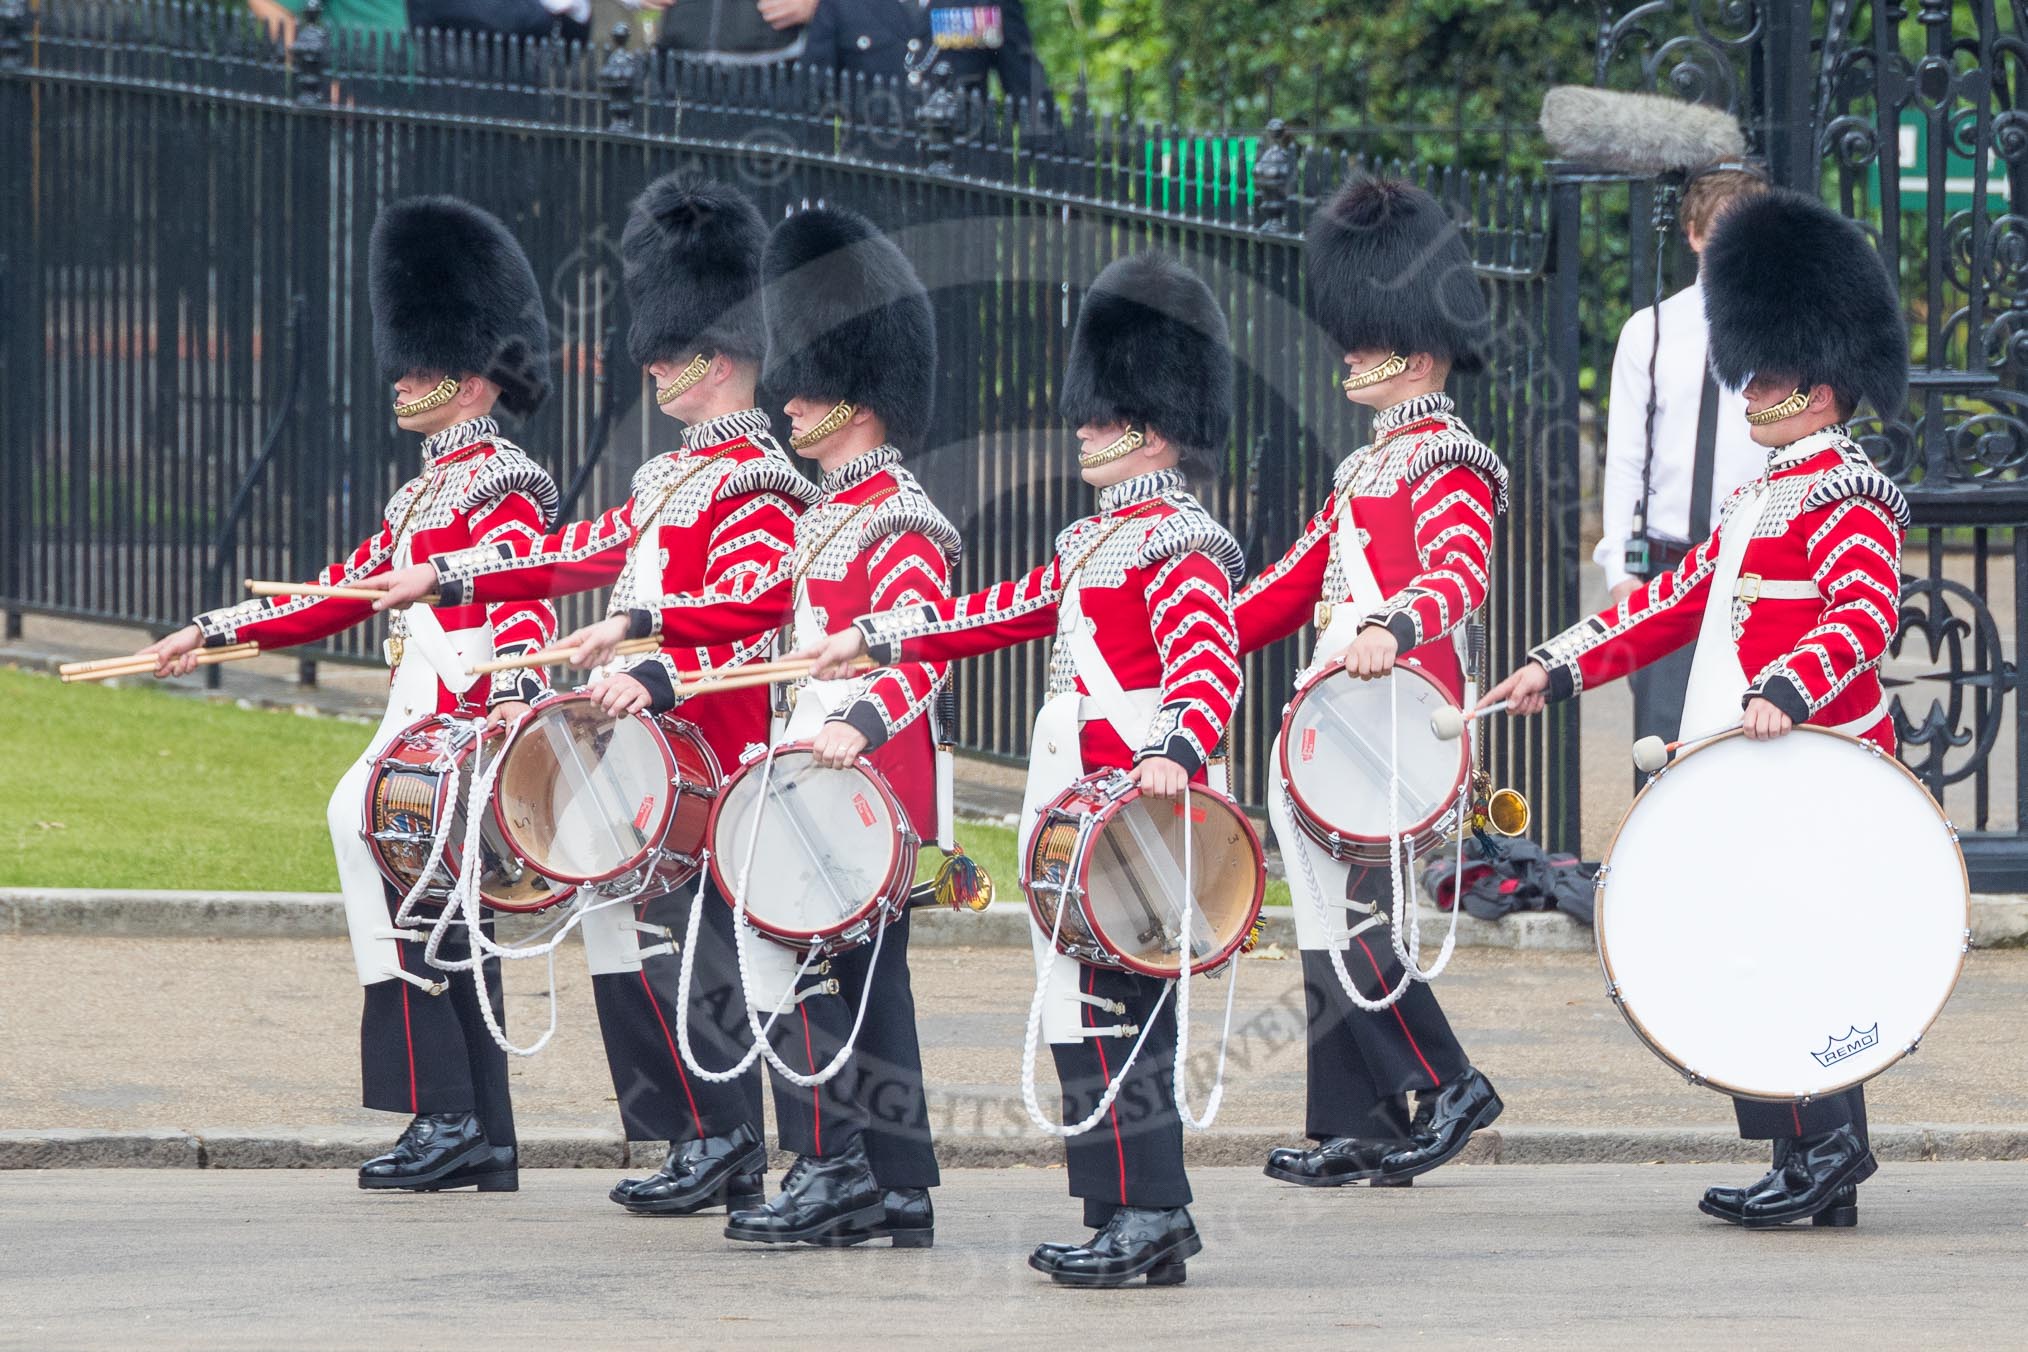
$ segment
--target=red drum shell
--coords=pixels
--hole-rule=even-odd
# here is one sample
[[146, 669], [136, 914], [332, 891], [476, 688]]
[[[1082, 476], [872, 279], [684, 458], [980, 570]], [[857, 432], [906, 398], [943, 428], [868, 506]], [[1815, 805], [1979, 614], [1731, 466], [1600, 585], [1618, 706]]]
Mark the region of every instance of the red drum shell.
[[[761, 934], [799, 952], [833, 956], [871, 941], [877, 931], [905, 911], [916, 869], [918, 841], [902, 803], [880, 771], [864, 756], [849, 770], [824, 769], [813, 765], [809, 741], [783, 743], [774, 750], [774, 782], [793, 781], [800, 773], [857, 778], [861, 785], [853, 800], [861, 827], [872, 827], [883, 811], [896, 830], [891, 861], [878, 875], [878, 884], [844, 917], [821, 926], [799, 926], [770, 915], [769, 898], [748, 898], [746, 920]], [[767, 758], [758, 757], [739, 768], [726, 781], [711, 809], [708, 833], [711, 877], [718, 894], [731, 906], [737, 901], [730, 876], [740, 868], [745, 844], [727, 814], [740, 800], [742, 787], [762, 774]], [[877, 798], [881, 810], [875, 810], [869, 792]], [[841, 821], [839, 830], [854, 825]]]

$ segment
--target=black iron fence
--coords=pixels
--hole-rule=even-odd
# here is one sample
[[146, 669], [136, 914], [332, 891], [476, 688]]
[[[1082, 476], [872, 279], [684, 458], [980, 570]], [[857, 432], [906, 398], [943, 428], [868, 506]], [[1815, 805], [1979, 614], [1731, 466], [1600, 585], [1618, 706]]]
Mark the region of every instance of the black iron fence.
[[[286, 53], [236, 18], [157, 0], [0, 0], [0, 605], [163, 625], [229, 599], [242, 574], [305, 575], [367, 532], [415, 451], [392, 427], [369, 352], [362, 249], [379, 206], [414, 191], [456, 191], [496, 211], [523, 240], [548, 288], [556, 398], [517, 438], [554, 470], [582, 512], [606, 506], [671, 433], [644, 412], [639, 375], [614, 358], [624, 323], [613, 244], [628, 201], [650, 177], [686, 162], [740, 181], [770, 215], [819, 198], [859, 208], [902, 241], [933, 291], [942, 347], [934, 431], [918, 470], [966, 534], [962, 581], [976, 586], [1043, 558], [1056, 528], [1088, 505], [1052, 407], [1081, 289], [1107, 260], [1145, 244], [1176, 250], [1204, 274], [1227, 307], [1240, 360], [1239, 415], [1224, 480], [1206, 496], [1261, 562], [1287, 543], [1363, 429], [1334, 386], [1335, 352], [1303, 318], [1298, 231], [1312, 204], [1348, 171], [1347, 151], [1279, 128], [1217, 134], [1096, 116], [1081, 99], [1029, 109], [810, 70], [712, 67], [651, 55], [453, 39], [342, 41], [309, 22]], [[2021, 361], [2028, 352], [2028, 240], [2021, 199], [2028, 131], [2019, 107], [2023, 18], [1986, 0], [1894, 5], [1651, 0], [1601, 24], [1600, 83], [1660, 87], [1736, 109], [1784, 182], [1825, 192], [1873, 227], [1903, 275], [1917, 339], [1916, 398], [1903, 422], [1863, 429], [1875, 454], [1910, 484], [1919, 519], [1897, 673], [1899, 705], [1907, 758], [1957, 812], [1983, 885], [2028, 885], [2013, 648], [2028, 616], [2016, 582], [2028, 565]], [[1552, 165], [1533, 179], [1395, 163], [1453, 206], [1492, 294], [1500, 342], [1491, 370], [1460, 388], [1464, 414], [1514, 469], [1514, 508], [1501, 533], [1490, 630], [1493, 667], [1577, 616], [1580, 463], [1602, 407], [1612, 338], [1653, 287], [1653, 186]], [[1578, 841], [1577, 713], [1493, 726], [1494, 765], [1535, 801], [1544, 840], [1564, 848]], [[976, 665], [963, 687], [961, 739], [976, 750], [1018, 756], [1044, 677], [1041, 653], [1016, 651]], [[1244, 796], [1260, 801], [1267, 747], [1299, 653], [1296, 641], [1254, 658], [1235, 746]], [[363, 658], [373, 636], [353, 633], [309, 656]]]
[[[688, 65], [615, 47], [596, 53], [461, 38], [345, 43], [308, 24], [286, 54], [241, 23], [174, 5], [77, 3], [0, 6], [0, 111], [8, 193], [5, 584], [8, 606], [164, 624], [229, 599], [243, 574], [305, 575], [371, 529], [387, 493], [410, 472], [414, 448], [391, 427], [369, 351], [362, 246], [381, 203], [420, 190], [458, 192], [496, 211], [523, 240], [548, 286], [557, 398], [517, 435], [590, 510], [623, 496], [631, 470], [672, 435], [644, 412], [638, 375], [613, 360], [623, 322], [613, 247], [628, 201], [650, 177], [686, 162], [739, 180], [770, 215], [816, 198], [851, 204], [894, 234], [932, 288], [942, 347], [935, 428], [918, 470], [966, 534], [963, 580], [976, 585], [1039, 562], [1060, 525], [1088, 507], [1053, 404], [1081, 290], [1108, 260], [1145, 244], [1176, 250], [1205, 275], [1228, 308], [1240, 357], [1239, 415], [1225, 479], [1207, 495], [1260, 559], [1290, 540], [1360, 431], [1335, 387], [1336, 354], [1302, 318], [1299, 229], [1305, 207], [1347, 172], [1340, 154], [1303, 154], [1277, 126], [1249, 139], [1099, 119], [1077, 98], [1055, 109], [1019, 109], [821, 72]], [[1495, 658], [1575, 616], [1575, 431], [1553, 371], [1568, 319], [1554, 289], [1547, 185], [1395, 165], [1426, 180], [1459, 213], [1493, 292], [1502, 341], [1495, 368], [1461, 390], [1466, 416], [1516, 466], [1516, 510], [1503, 537]], [[1014, 652], [982, 664], [963, 684], [962, 741], [990, 754], [1018, 755], [1045, 675], [1040, 653]], [[1504, 750], [1558, 841], [1577, 831], [1572, 723], [1550, 722]], [[1247, 796], [1260, 800], [1266, 750], [1298, 655], [1288, 644], [1255, 660], [1235, 747]], [[366, 656], [372, 635], [342, 635], [318, 656]]]

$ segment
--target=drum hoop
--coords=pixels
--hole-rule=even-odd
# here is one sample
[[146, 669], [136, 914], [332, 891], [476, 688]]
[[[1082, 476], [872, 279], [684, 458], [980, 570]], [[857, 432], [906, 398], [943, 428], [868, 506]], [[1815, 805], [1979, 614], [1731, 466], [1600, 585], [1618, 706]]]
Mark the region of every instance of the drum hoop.
[[[657, 719], [635, 712], [623, 717], [640, 721], [650, 732], [663, 761], [663, 779], [669, 788], [650, 828], [643, 828], [650, 843], [619, 868], [583, 876], [536, 867], [525, 855], [522, 846], [508, 826], [497, 777], [490, 808], [503, 842], [513, 850], [518, 861], [544, 877], [578, 887], [612, 880], [644, 865], [656, 854], [670, 824], [676, 805], [677, 762]], [[500, 751], [500, 778], [505, 778], [506, 761], [524, 733], [533, 726], [542, 712], [549, 708], [572, 702], [591, 703], [589, 695], [574, 692], [555, 692], [533, 703], [529, 711], [510, 732]]]
[[[826, 949], [844, 933], [883, 914], [882, 926], [897, 918], [906, 900], [913, 877], [919, 839], [898, 796], [878, 768], [863, 754], [851, 768], [871, 783], [892, 814], [899, 833], [887, 875], [869, 898], [864, 899], [853, 914], [830, 926], [811, 931], [797, 930], [765, 922], [748, 906], [745, 920], [758, 932], [797, 950]], [[734, 905], [734, 894], [720, 867], [723, 856], [711, 846], [716, 838], [720, 819], [736, 782], [765, 763], [766, 756], [747, 762], [726, 779], [712, 804], [706, 828], [705, 850], [714, 888], [729, 907]], [[811, 753], [813, 743], [805, 739], [781, 744], [770, 753], [777, 764], [786, 755]], [[856, 947], [864, 939], [844, 947]]]
[[[1141, 962], [1122, 951], [1090, 908], [1090, 848], [1116, 814], [1143, 795], [1138, 786], [1101, 803], [1089, 814], [1090, 826], [1081, 825], [1071, 860], [1071, 882], [1077, 905], [1087, 927], [1109, 956], [1106, 965], [1152, 977], [1172, 979], [1178, 975], [1177, 967]], [[1265, 891], [1264, 867], [1256, 867], [1252, 900], [1245, 911], [1245, 922], [1215, 955], [1191, 965], [1190, 975], [1201, 976], [1219, 972], [1235, 960], [1263, 906]], [[1265, 859], [1260, 841], [1251, 821], [1231, 798], [1208, 785], [1190, 784], [1190, 796], [1215, 799], [1240, 823], [1258, 865]], [[1117, 771], [1106, 770], [1078, 780], [1044, 808], [1045, 813], [1072, 797], [1100, 797], [1090, 789], [1094, 780]], [[1028, 897], [1032, 914], [1034, 902], [1032, 891]]]
[[[1624, 1000], [1614, 997], [1613, 1002], [1635, 1035], [1666, 1063], [1695, 1082], [1734, 1097], [1769, 1103], [1799, 1103], [1855, 1088], [1892, 1067], [1909, 1053], [1905, 1047], [1892, 1059], [1866, 1075], [1840, 1085], [1806, 1093], [1782, 1093], [1702, 1076], [1685, 1066], [1652, 1036]], [[1618, 990], [1606, 940], [1603, 919], [1612, 857], [1626, 823], [1651, 788], [1677, 763], [1717, 743], [1746, 736], [1743, 730], [1735, 728], [1680, 751], [1663, 770], [1651, 776], [1636, 794], [1601, 861], [1600, 883], [1595, 890], [1594, 935], [1598, 956], [1609, 994]], [[1830, 737], [1866, 748], [1880, 760], [1902, 774], [1932, 808], [1955, 846], [1964, 898], [1964, 929], [1968, 931], [1971, 923], [1969, 876], [1955, 828], [1939, 803], [1918, 778], [1898, 758], [1868, 740], [1816, 725], [1796, 724], [1789, 735], [1804, 733]], [[1961, 945], [1949, 989], [1921, 1025], [1915, 1041], [1927, 1036], [1962, 977], [1967, 957], [1966, 948]]]
[[[1391, 840], [1386, 834], [1370, 835], [1331, 828], [1320, 813], [1311, 807], [1299, 788], [1290, 760], [1290, 731], [1296, 711], [1312, 690], [1346, 669], [1343, 656], [1334, 658], [1297, 686], [1281, 722], [1278, 772], [1281, 784], [1286, 787], [1297, 824], [1319, 844], [1332, 852], [1334, 858], [1343, 857], [1332, 841], [1385, 847]], [[1459, 773], [1438, 810], [1422, 820], [1405, 824], [1397, 838], [1418, 836], [1435, 830], [1441, 837], [1455, 833], [1459, 794], [1469, 779], [1472, 763], [1471, 732], [1469, 728], [1459, 739]], [[1457, 707], [1441, 684], [1415, 659], [1405, 658], [1395, 664], [1395, 672], [1407, 671], [1429, 684], [1445, 702]]]

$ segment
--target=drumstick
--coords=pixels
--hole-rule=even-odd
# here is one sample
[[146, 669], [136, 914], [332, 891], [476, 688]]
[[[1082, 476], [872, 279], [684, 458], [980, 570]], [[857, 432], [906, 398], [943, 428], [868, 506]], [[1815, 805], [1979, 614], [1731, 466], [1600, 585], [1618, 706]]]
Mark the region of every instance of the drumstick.
[[[733, 691], [757, 686], [788, 683], [806, 677], [816, 664], [812, 661], [792, 661], [722, 669], [724, 674], [676, 683], [674, 694], [679, 698], [689, 698], [697, 695]], [[875, 665], [870, 659], [862, 657], [854, 661], [852, 666], [855, 671], [871, 669]]]
[[[522, 656], [490, 660], [472, 665], [468, 670], [474, 675], [552, 665], [562, 665], [574, 661], [579, 650], [576, 646], [559, 645]], [[630, 656], [653, 652], [659, 649], [661, 640], [651, 637], [623, 640], [615, 647], [615, 655]]]
[[[118, 657], [63, 663], [58, 667], [59, 675], [68, 676], [94, 671], [130, 667], [143, 664], [151, 668], [155, 665], [154, 655], [137, 653]], [[222, 660], [226, 656], [250, 656], [258, 651], [258, 646], [250, 642], [205, 650], [221, 656], [217, 660]]]
[[[269, 580], [245, 579], [244, 586], [251, 595], [267, 597], [286, 596], [304, 596], [371, 601], [379, 600], [386, 594], [383, 590], [356, 586], [337, 586], [309, 583], [287, 583]], [[440, 599], [437, 593], [430, 593], [418, 599], [423, 604], [436, 604]]]
[[[123, 666], [101, 666], [91, 670], [59, 674], [63, 683], [77, 683], [151, 674], [158, 666], [154, 657], [144, 657]], [[211, 665], [254, 657], [260, 652], [257, 645], [245, 644], [198, 651], [196, 657], [197, 665]]]
[[1671, 756], [1682, 747], [1711, 739], [1736, 730], [1742, 725], [1738, 721], [1699, 735], [1679, 737], [1676, 741], [1665, 742], [1660, 736], [1651, 735], [1637, 740], [1632, 746], [1632, 756], [1637, 768], [1646, 773], [1653, 774], [1667, 765]]
[[1466, 723], [1491, 714], [1504, 711], [1509, 707], [1509, 701], [1500, 701], [1468, 714], [1452, 706], [1440, 706], [1430, 719], [1430, 727], [1435, 736], [1444, 741], [1455, 740], [1461, 736]]

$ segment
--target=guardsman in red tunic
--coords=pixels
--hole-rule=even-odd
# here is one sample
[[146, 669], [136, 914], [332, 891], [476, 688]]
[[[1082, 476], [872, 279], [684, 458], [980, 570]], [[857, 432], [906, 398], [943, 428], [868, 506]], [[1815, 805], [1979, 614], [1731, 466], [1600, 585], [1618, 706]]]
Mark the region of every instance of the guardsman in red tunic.
[[[691, 666], [692, 644], [812, 645], [868, 610], [943, 600], [960, 537], [900, 462], [927, 437], [936, 357], [934, 324], [927, 296], [907, 258], [866, 220], [848, 211], [817, 207], [784, 219], [769, 239], [763, 267], [768, 356], [762, 384], [786, 398], [796, 451], [822, 470], [821, 499], [796, 522], [794, 547], [772, 575], [736, 596], [682, 589], [633, 614], [630, 633], [656, 633]], [[797, 1157], [775, 1199], [732, 1211], [725, 1234], [739, 1241], [843, 1246], [886, 1237], [897, 1247], [928, 1247], [935, 1232], [929, 1189], [937, 1184], [908, 965], [908, 920], [905, 913], [887, 927], [876, 958], [871, 942], [828, 960], [828, 978], [791, 992], [799, 960], [790, 950], [751, 931], [746, 936], [752, 1008], [763, 1021], [791, 998], [772, 1035], [784, 1063], [815, 1073], [843, 1049], [863, 997], [867, 1011], [851, 1056], [837, 1075], [815, 1088], [773, 1077], [779, 1143]], [[843, 680], [799, 683], [780, 740], [812, 739], [821, 763], [849, 767], [864, 753], [894, 789], [917, 836], [934, 840], [940, 823], [929, 709], [946, 676], [942, 664], [913, 661]], [[638, 669], [595, 688], [610, 708], [670, 707], [677, 698], [668, 669]]]
[[[478, 548], [447, 555], [394, 581], [386, 606], [438, 591], [444, 604], [557, 596], [612, 585], [609, 628], [624, 633], [626, 614], [678, 589], [736, 601], [760, 591], [782, 563], [801, 509], [816, 493], [772, 438], [767, 417], [754, 404], [764, 340], [758, 277], [767, 228], [750, 201], [734, 189], [681, 171], [654, 181], [634, 203], [620, 242], [631, 320], [629, 354], [655, 380], [657, 408], [684, 423], [680, 448], [647, 460], [634, 475], [628, 501], [593, 520], [570, 523], [522, 551]], [[644, 951], [634, 922], [684, 933], [693, 896], [705, 906], [689, 1009], [695, 1047], [709, 1066], [736, 1063], [747, 1041], [733, 950], [730, 909], [702, 882], [695, 888], [589, 912], [582, 925], [599, 1019], [626, 1137], [671, 1143], [660, 1171], [617, 1184], [611, 1199], [639, 1214], [674, 1215], [759, 1202], [764, 1162], [759, 1071], [728, 1081], [708, 1081], [686, 1068], [675, 1039], [679, 961], [667, 948]], [[727, 770], [768, 739], [766, 691], [745, 690], [699, 696], [683, 709]], [[743, 635], [638, 659], [659, 676], [672, 661], [687, 669], [750, 662], [767, 644]]]
[[[357, 971], [365, 992], [361, 1037], [364, 1105], [413, 1117], [393, 1149], [361, 1166], [358, 1182], [365, 1188], [513, 1190], [519, 1181], [505, 1053], [485, 1027], [474, 983], [428, 972], [419, 946], [427, 930], [398, 930], [390, 922], [403, 894], [384, 880], [362, 835], [365, 788], [375, 758], [396, 734], [423, 717], [445, 712], [509, 722], [548, 687], [538, 672], [472, 677], [472, 664], [540, 649], [554, 636], [554, 615], [546, 603], [468, 601], [391, 617], [385, 655], [392, 669], [388, 712], [366, 753], [339, 783], [328, 813]], [[523, 553], [545, 530], [559, 500], [551, 477], [502, 435], [490, 414], [496, 403], [518, 417], [532, 414], [546, 396], [546, 326], [534, 274], [519, 245], [494, 217], [453, 197], [395, 202], [382, 213], [372, 234], [370, 278], [376, 358], [395, 390], [395, 416], [403, 430], [423, 434], [423, 469], [389, 500], [380, 530], [316, 579], [325, 585], [354, 585], [440, 554], [474, 548]], [[267, 650], [316, 641], [372, 617], [369, 601], [300, 596], [254, 601], [210, 612], [154, 646], [160, 675], [187, 672], [199, 647], [254, 641]], [[486, 983], [496, 1020], [503, 1017], [497, 961], [486, 964]], [[440, 951], [451, 960], [469, 959], [468, 937], [454, 929]]]
[[[1063, 416], [1078, 426], [1081, 476], [1100, 490], [1099, 510], [1059, 534], [1054, 558], [1020, 578], [959, 598], [867, 615], [824, 644], [818, 676], [845, 670], [863, 652], [882, 662], [948, 661], [1054, 635], [1049, 701], [1036, 721], [1023, 822], [1024, 844], [1041, 807], [1082, 775], [1109, 768], [1129, 771], [1144, 793], [1168, 798], [1203, 780], [1242, 686], [1230, 597], [1244, 565], [1238, 544], [1188, 492], [1183, 468], [1210, 478], [1224, 455], [1231, 415], [1232, 370], [1224, 317], [1202, 280], [1171, 259], [1149, 253], [1116, 262], [1098, 276], [1080, 312], [1062, 399]], [[1029, 1263], [1065, 1285], [1118, 1286], [1145, 1274], [1151, 1284], [1179, 1284], [1202, 1242], [1187, 1209], [1192, 1196], [1183, 1163], [1181, 1122], [1173, 1096], [1176, 1022], [1161, 979], [1081, 962], [1049, 950], [1049, 935], [1030, 925], [1050, 985], [1043, 1024], [1062, 1085], [1064, 1118], [1074, 1123], [1092, 1113], [1147, 1022], [1146, 1038], [1112, 1106], [1091, 1131], [1066, 1138], [1069, 1184], [1095, 1234], [1081, 1244], [1041, 1244]], [[1100, 1009], [1124, 1010], [1108, 1022]]]
[[[1869, 461], [1844, 427], [1861, 399], [1890, 417], [1903, 403], [1908, 365], [1905, 331], [1894, 284], [1861, 228], [1810, 197], [1782, 190], [1738, 203], [1720, 219], [1702, 260], [1715, 377], [1744, 391], [1754, 441], [1767, 449], [1766, 471], [1726, 500], [1716, 530], [1676, 568], [1531, 651], [1532, 661], [1487, 693], [1483, 704], [1509, 699], [1512, 713], [1527, 714], [1621, 676], [1693, 642], [1696, 647], [1681, 725], [1687, 740], [1742, 726], [1749, 738], [1778, 738], [1800, 722], [1830, 727], [1895, 751], [1896, 733], [1877, 669], [1899, 627], [1901, 547], [1909, 516], [1902, 494]], [[1773, 1169], [1752, 1186], [1709, 1188], [1699, 1209], [1726, 1222], [1763, 1229], [1806, 1218], [1818, 1225], [1856, 1225], [1856, 1186], [1875, 1171], [1860, 1087], [1797, 1105], [1734, 1100], [1741, 1137], [1773, 1141]]]
[[[1421, 188], [1390, 180], [1356, 179], [1322, 208], [1307, 235], [1306, 262], [1315, 316], [1345, 354], [1347, 399], [1376, 410], [1373, 440], [1340, 463], [1331, 493], [1285, 556], [1248, 585], [1235, 606], [1243, 650], [1254, 651], [1314, 621], [1320, 627], [1305, 676], [1341, 654], [1354, 675], [1380, 678], [1406, 656], [1461, 700], [1466, 676], [1454, 639], [1487, 596], [1494, 522], [1507, 506], [1507, 471], [1462, 422], [1444, 388], [1449, 375], [1481, 369], [1489, 315], [1467, 248], [1441, 205]], [[1330, 949], [1343, 952], [1343, 969], [1363, 998], [1376, 1002], [1398, 988], [1402, 975], [1384, 905], [1392, 890], [1391, 873], [1334, 859], [1296, 824], [1287, 792], [1270, 795], [1270, 821], [1286, 861], [1306, 854], [1309, 868], [1288, 867], [1310, 1016], [1306, 1129], [1315, 1145], [1273, 1150], [1264, 1170], [1271, 1177], [1308, 1186], [1398, 1185], [1451, 1159], [1503, 1106], [1484, 1075], [1472, 1067], [1427, 982], [1412, 979], [1388, 1009], [1361, 1009], [1344, 990]]]

